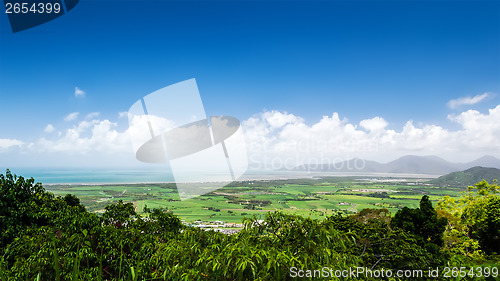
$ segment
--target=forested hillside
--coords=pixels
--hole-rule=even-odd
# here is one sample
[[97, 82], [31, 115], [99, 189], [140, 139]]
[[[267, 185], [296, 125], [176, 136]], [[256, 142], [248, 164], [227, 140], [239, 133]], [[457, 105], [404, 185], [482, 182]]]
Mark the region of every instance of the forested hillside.
[[178, 218], [166, 210], [145, 208], [145, 215], [139, 214], [132, 204], [120, 201], [107, 207], [102, 215], [88, 212], [76, 196], [55, 197], [34, 180], [16, 176], [8, 171], [0, 176], [0, 280], [290, 280], [296, 277], [328, 277], [327, 279], [345, 279], [343, 273], [353, 270], [366, 272], [349, 279], [380, 280], [380, 273], [393, 275], [386, 280], [410, 280], [411, 276], [396, 276], [406, 270], [422, 270], [424, 276], [415, 276], [417, 280], [434, 279], [428, 276], [429, 268], [461, 267], [472, 268], [464, 278], [458, 277], [450, 280], [477, 278], [479, 269], [483, 278], [493, 280], [498, 274], [500, 243], [500, 199], [497, 194], [499, 186], [483, 181], [468, 189], [459, 201], [446, 196], [434, 208], [427, 195], [422, 197], [419, 208], [411, 209], [406, 207], [392, 215], [385, 209], [365, 209], [354, 215], [333, 215], [321, 220], [275, 212], [268, 213], [263, 221], [252, 218], [244, 219], [245, 227], [242, 231], [231, 235], [184, 226]]
[[445, 186], [466, 187], [474, 184], [483, 180], [490, 182], [492, 182], [497, 179], [500, 179], [500, 169], [494, 168], [490, 168], [477, 166], [463, 171], [454, 172], [440, 177], [430, 181], [432, 183], [441, 186]]

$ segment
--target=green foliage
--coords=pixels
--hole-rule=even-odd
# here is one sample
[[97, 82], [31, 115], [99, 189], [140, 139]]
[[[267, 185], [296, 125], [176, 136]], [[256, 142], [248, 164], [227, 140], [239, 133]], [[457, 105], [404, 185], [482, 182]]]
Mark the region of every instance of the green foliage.
[[0, 248], [12, 242], [14, 238], [31, 232], [41, 227], [48, 226], [70, 228], [75, 228], [84, 227], [85, 221], [78, 221], [77, 217], [83, 214], [88, 215], [84, 207], [79, 204], [79, 199], [73, 196], [69, 195], [63, 199], [60, 197], [55, 197], [52, 193], [46, 192], [41, 183], [34, 183], [34, 178], [26, 179], [13, 175], [8, 169], [5, 175], [0, 174], [0, 229], [5, 230], [0, 233]]
[[[427, 197], [423, 197], [419, 209], [401, 211], [393, 224], [386, 209], [366, 209], [353, 216], [334, 215], [321, 220], [278, 212], [267, 213], [263, 221], [255, 217], [244, 220], [245, 228], [233, 235], [191, 227], [185, 227], [178, 218], [166, 210], [145, 208], [145, 216], [138, 215], [133, 204], [119, 201], [106, 207], [102, 216], [87, 212], [76, 196], [55, 197], [33, 181], [14, 176], [7, 171], [6, 176], [0, 175], [2, 187], [0, 224], [8, 230], [2, 233], [3, 243], [0, 247], [0, 280], [290, 280], [290, 268], [319, 269], [325, 267], [344, 269], [352, 267], [403, 269], [424, 269], [445, 265], [448, 256], [439, 251], [422, 245], [422, 241], [438, 244], [440, 220]], [[497, 229], [499, 201], [489, 200], [484, 211], [477, 211], [478, 206], [472, 205], [463, 207], [459, 217], [447, 213], [453, 222], [459, 218], [465, 221], [472, 220], [471, 231], [478, 237], [484, 237], [481, 245], [490, 245], [496, 242], [493, 230]], [[407, 224], [400, 224], [403, 218]]]
[[450, 186], [464, 188], [472, 186], [481, 181], [485, 180], [492, 183], [495, 179], [500, 179], [500, 169], [494, 168], [490, 168], [477, 166], [472, 168], [471, 168], [464, 171], [460, 171], [451, 173], [430, 181], [432, 183], [442, 187]]
[[478, 239], [482, 249], [488, 254], [500, 253], [500, 197], [490, 197], [482, 208], [483, 212], [479, 214], [473, 212], [469, 213], [469, 208], [465, 208], [465, 213], [466, 219], [473, 219], [476, 221], [471, 226], [471, 236]]
[[476, 187], [470, 187], [466, 193], [467, 199], [466, 198], [467, 205], [463, 208], [462, 217], [463, 222], [468, 226], [470, 236], [479, 241], [481, 247], [487, 254], [500, 253], [500, 198], [495, 194], [500, 191], [500, 190], [496, 182], [492, 185], [485, 181], [481, 181], [474, 186]]
[[352, 218], [361, 222], [366, 223], [373, 221], [381, 221], [385, 223], [389, 223], [391, 219], [391, 215], [388, 209], [383, 208], [381, 209], [364, 209], [359, 212], [356, 214], [351, 216]]
[[457, 200], [453, 198], [446, 196], [437, 204], [438, 209], [442, 212], [443, 216], [449, 217], [451, 222], [448, 226], [445, 235], [450, 251], [459, 250], [460, 253], [466, 257], [476, 259], [483, 259], [483, 252], [488, 255], [500, 254], [500, 199], [498, 195], [500, 188], [497, 184], [496, 180], [491, 184], [484, 180], [472, 186], [469, 186], [466, 191], [462, 192], [462, 196]]
[[[352, 253], [360, 256], [363, 260], [362, 264], [370, 268], [380, 267], [389, 268], [410, 269], [427, 268], [431, 266], [438, 266], [444, 262], [439, 252], [430, 252], [424, 247], [422, 247], [421, 238], [416, 235], [399, 228], [391, 228], [388, 221], [373, 219], [365, 220], [364, 217], [369, 214], [374, 212], [371, 210], [363, 210], [351, 217], [346, 217], [339, 214], [330, 217], [326, 220], [333, 228], [347, 234], [355, 244], [351, 249]], [[380, 214], [385, 213], [381, 210]]]
[[125, 224], [130, 223], [133, 219], [137, 217], [137, 213], [136, 213], [134, 205], [131, 203], [124, 203], [121, 199], [119, 201], [113, 204], [109, 205], [105, 207], [105, 211], [102, 217], [103, 222], [107, 225], [114, 224], [119, 227]]
[[66, 194], [63, 199], [65, 199], [64, 200], [68, 206], [77, 207], [81, 209], [82, 211], [86, 208], [80, 203], [80, 199], [77, 197], [71, 194]]
[[442, 246], [444, 242], [443, 238], [443, 234], [446, 228], [447, 223], [447, 219], [443, 217], [438, 218], [436, 210], [433, 207], [427, 195], [424, 195], [420, 202], [420, 208], [412, 209], [405, 207], [401, 210], [397, 212], [391, 222], [391, 227], [398, 227], [421, 237], [426, 242], [434, 244], [438, 246]]
[[49, 218], [44, 212], [39, 211], [39, 207], [42, 206], [51, 199], [50, 195], [44, 192], [43, 188], [40, 183], [34, 184], [34, 178], [26, 180], [22, 177], [13, 176], [8, 169], [5, 175], [0, 174], [0, 227], [3, 231], [0, 232], [0, 246], [4, 246], [11, 242], [18, 235], [25, 232], [30, 227], [34, 225], [42, 226], [48, 224]]
[[146, 212], [149, 216], [151, 222], [149, 226], [150, 228], [150, 232], [155, 233], [178, 233], [184, 227], [180, 219], [169, 212], [159, 209], [155, 209], [151, 210], [147, 209]]

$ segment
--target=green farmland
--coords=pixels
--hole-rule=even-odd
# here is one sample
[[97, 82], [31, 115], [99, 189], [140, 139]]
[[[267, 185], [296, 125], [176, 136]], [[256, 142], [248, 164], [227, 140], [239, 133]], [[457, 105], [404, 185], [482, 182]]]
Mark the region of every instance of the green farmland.
[[86, 185], [55, 185], [46, 187], [57, 195], [73, 194], [80, 198], [89, 211], [102, 212], [105, 206], [120, 200], [134, 203], [138, 212], [142, 212], [145, 206], [149, 208], [166, 208], [187, 222], [200, 221], [219, 221], [240, 223], [243, 217], [255, 216], [264, 218], [265, 212], [279, 210], [292, 214], [315, 218], [323, 218], [334, 213], [341, 212], [348, 214], [353, 214], [365, 208], [388, 208], [393, 214], [398, 210], [406, 206], [413, 208], [417, 208], [421, 198], [424, 194], [429, 196], [432, 201], [436, 202], [446, 195], [454, 197], [460, 196], [461, 189], [450, 187], [440, 187], [426, 183], [425, 179], [363, 178], [347, 178], [330, 177], [317, 179], [303, 179], [252, 181], [235, 182], [225, 187], [199, 197], [190, 200], [180, 201], [175, 184]]

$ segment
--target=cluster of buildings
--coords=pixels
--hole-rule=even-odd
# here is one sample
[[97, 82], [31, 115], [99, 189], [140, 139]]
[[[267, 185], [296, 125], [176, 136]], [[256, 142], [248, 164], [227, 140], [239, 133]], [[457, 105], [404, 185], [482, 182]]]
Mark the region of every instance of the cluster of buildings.
[[221, 232], [227, 234], [231, 234], [239, 232], [244, 226], [243, 224], [239, 223], [228, 223], [221, 221], [211, 221], [207, 222], [201, 221], [196, 221], [192, 223], [187, 223], [183, 221], [184, 224], [188, 226], [201, 228], [205, 230], [213, 230], [219, 232]]

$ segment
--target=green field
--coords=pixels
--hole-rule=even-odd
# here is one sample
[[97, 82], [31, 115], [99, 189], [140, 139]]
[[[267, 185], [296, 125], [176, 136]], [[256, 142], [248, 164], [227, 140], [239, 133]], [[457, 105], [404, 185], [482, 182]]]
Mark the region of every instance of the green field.
[[57, 195], [73, 194], [79, 197], [81, 201], [89, 211], [102, 212], [105, 206], [117, 201], [133, 202], [140, 213], [146, 205], [149, 208], [166, 208], [187, 222], [198, 221], [219, 221], [239, 223], [245, 217], [256, 215], [263, 218], [268, 211], [280, 210], [286, 212], [314, 218], [323, 218], [339, 211], [348, 214], [353, 214], [365, 208], [387, 208], [393, 213], [406, 206], [413, 208], [417, 207], [421, 198], [424, 194], [428, 195], [432, 201], [436, 202], [446, 195], [454, 197], [460, 196], [461, 189], [449, 187], [439, 187], [428, 184], [423, 180], [417, 179], [408, 179], [380, 178], [376, 179], [362, 178], [346, 178], [330, 177], [318, 179], [307, 179], [252, 181], [235, 182], [225, 187], [199, 197], [181, 202], [174, 184], [140, 184], [118, 185], [53, 185], [45, 187]]

